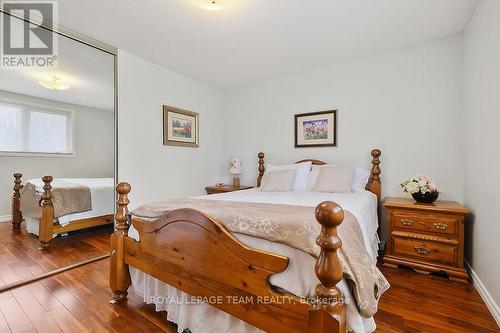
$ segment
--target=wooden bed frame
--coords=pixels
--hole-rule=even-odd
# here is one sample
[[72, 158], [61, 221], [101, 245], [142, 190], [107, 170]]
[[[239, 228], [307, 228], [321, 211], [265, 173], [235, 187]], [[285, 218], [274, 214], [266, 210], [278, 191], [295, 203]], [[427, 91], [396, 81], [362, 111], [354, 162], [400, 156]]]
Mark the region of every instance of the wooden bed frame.
[[[130, 184], [122, 182], [115, 187], [118, 193], [116, 220], [116, 230], [111, 237], [110, 285], [113, 294], [112, 304], [126, 300], [131, 281], [129, 270], [130, 265], [192, 296], [201, 298], [220, 297], [221, 301], [212, 305], [246, 322], [267, 332], [346, 333], [346, 321], [343, 297], [336, 285], [344, 277], [337, 253], [343, 244], [337, 234], [337, 227], [343, 222], [344, 212], [339, 205], [330, 201], [321, 202], [315, 209], [315, 216], [322, 228], [316, 243], [322, 248], [314, 270], [320, 282], [316, 289], [316, 299], [305, 300], [288, 293], [276, 290], [269, 282], [270, 275], [282, 272], [287, 268], [289, 259], [283, 256], [250, 248], [238, 241], [222, 224], [201, 212], [193, 209], [179, 209], [171, 211], [161, 220], [150, 222], [130, 217], [128, 211]], [[371, 151], [372, 160], [371, 177], [366, 189], [376, 194], [380, 202], [381, 187], [379, 162], [380, 150], [375, 149]], [[259, 175], [257, 182], [258, 187], [264, 174], [264, 153], [259, 153]], [[131, 224], [140, 233], [139, 243], [127, 235]], [[244, 304], [231, 302], [234, 297], [253, 300]], [[308, 160], [319, 166], [325, 162], [315, 160]], [[276, 300], [268, 302], [259, 302], [259, 299]]]
[[[53, 176], [45, 176], [41, 178], [44, 183], [43, 190], [39, 204], [41, 208], [41, 217], [39, 220], [39, 238], [40, 244], [39, 249], [43, 250], [48, 248], [53, 238], [53, 234], [65, 233], [78, 230], [110, 224], [114, 223], [113, 213], [106, 215], [76, 220], [65, 226], [61, 226], [58, 222], [54, 222], [54, 208], [52, 202], [51, 183], [53, 180]], [[12, 200], [12, 225], [14, 229], [20, 229], [23, 218], [20, 209], [20, 191], [23, 187], [21, 179], [22, 173], [14, 173], [14, 192]]]

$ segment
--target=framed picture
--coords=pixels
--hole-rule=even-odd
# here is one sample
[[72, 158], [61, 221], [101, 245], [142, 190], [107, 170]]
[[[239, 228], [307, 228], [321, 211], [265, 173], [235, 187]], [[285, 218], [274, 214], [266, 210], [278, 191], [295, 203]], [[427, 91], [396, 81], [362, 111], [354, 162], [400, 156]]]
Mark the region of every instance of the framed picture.
[[177, 108], [164, 105], [163, 108], [163, 145], [170, 145], [192, 147], [199, 147], [199, 114], [197, 113]]
[[300, 114], [295, 114], [295, 147], [314, 147], [337, 146], [337, 110], [331, 110], [329, 111], [325, 111]]

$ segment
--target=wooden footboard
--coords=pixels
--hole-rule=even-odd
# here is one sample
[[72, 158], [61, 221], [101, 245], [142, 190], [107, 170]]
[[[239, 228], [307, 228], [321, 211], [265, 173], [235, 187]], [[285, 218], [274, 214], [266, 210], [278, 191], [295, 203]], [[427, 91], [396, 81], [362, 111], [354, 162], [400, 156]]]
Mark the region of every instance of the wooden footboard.
[[[40, 203], [41, 211], [41, 216], [39, 224], [39, 231], [40, 249], [46, 249], [52, 239], [54, 225], [53, 227], [54, 211], [52, 203], [51, 183], [54, 177], [50, 176], [45, 176], [41, 179], [44, 183], [44, 192], [41, 197]], [[23, 175], [20, 173], [14, 173], [14, 192], [12, 202], [12, 224], [14, 229], [20, 229], [23, 218], [20, 208], [21, 198], [20, 191], [23, 187], [21, 179]]]
[[[72, 221], [68, 226], [62, 226], [57, 223], [54, 223], [54, 207], [52, 201], [52, 188], [51, 183], [53, 180], [53, 176], [43, 176], [42, 180], [44, 184], [43, 188], [44, 192], [42, 193], [40, 201], [41, 217], [39, 220], [39, 238], [40, 244], [39, 249], [44, 250], [48, 248], [53, 238], [53, 234], [57, 234], [99, 226], [113, 223], [113, 216], [112, 214]], [[13, 219], [12, 223], [14, 229], [19, 229], [23, 218], [20, 209], [20, 191], [23, 187], [21, 181], [22, 173], [14, 173], [14, 192], [12, 204], [12, 213]]]
[[[249, 248], [231, 235], [223, 225], [201, 212], [193, 209], [177, 209], [153, 223], [131, 218], [128, 214], [128, 194], [132, 187], [127, 183], [120, 183], [116, 188], [119, 195], [116, 215], [117, 227], [111, 238], [112, 252], [111, 256], [110, 281], [114, 302], [124, 301], [131, 282], [128, 265], [132, 266], [196, 298], [204, 301], [252, 325], [268, 332], [300, 332], [321, 333], [346, 332], [345, 313], [342, 295], [336, 284], [344, 277], [337, 253], [342, 244], [337, 234], [337, 226], [341, 224], [344, 216], [342, 208], [334, 202], [323, 202], [316, 207], [316, 218], [323, 228], [317, 239], [321, 252], [316, 265], [316, 274], [321, 282], [316, 289], [316, 298], [310, 301], [293, 295], [276, 291], [269, 283], [270, 275], [284, 271], [288, 265], [288, 258], [274, 254]], [[131, 222], [140, 234], [139, 243], [127, 236]]]

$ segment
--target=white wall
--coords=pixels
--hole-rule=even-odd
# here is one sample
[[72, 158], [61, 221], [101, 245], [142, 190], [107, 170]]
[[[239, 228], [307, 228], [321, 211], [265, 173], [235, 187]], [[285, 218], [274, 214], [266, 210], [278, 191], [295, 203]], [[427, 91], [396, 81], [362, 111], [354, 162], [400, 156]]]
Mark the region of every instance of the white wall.
[[[243, 184], [255, 184], [257, 162], [256, 153], [264, 150], [268, 161], [276, 163], [289, 163], [304, 158], [318, 158], [328, 162], [351, 163], [369, 167], [371, 149], [377, 147], [381, 149], [383, 195], [401, 195], [400, 181], [404, 178], [420, 173], [432, 175], [441, 187], [443, 199], [462, 200], [462, 148], [460, 144], [460, 118], [462, 107], [462, 36], [455, 36], [426, 44], [410, 47], [348, 63], [281, 78], [229, 92], [227, 98], [226, 115], [231, 126], [227, 126], [228, 138], [227, 151], [232, 155], [242, 157], [244, 165]], [[338, 148], [294, 148], [294, 114], [330, 109], [338, 109]]]
[[113, 112], [88, 108], [80, 106], [45, 100], [28, 96], [9, 94], [9, 96], [15, 96], [28, 102], [74, 110], [75, 132], [75, 148], [76, 156], [72, 157], [22, 157], [0, 156], [0, 203], [0, 220], [10, 219], [11, 211], [11, 202], [13, 182], [13, 173], [20, 171], [23, 175], [23, 181], [34, 178], [40, 178], [45, 175], [51, 175], [55, 177], [113, 177], [114, 171], [114, 136], [113, 132], [114, 122]]
[[467, 228], [467, 258], [496, 303], [496, 309], [497, 321], [500, 320], [498, 306], [500, 302], [500, 244], [499, 240], [500, 230], [500, 193], [498, 185], [498, 180], [500, 160], [500, 132], [499, 128], [500, 120], [500, 0], [481, 0], [467, 28], [465, 35], [465, 108], [462, 132], [464, 136], [462, 142], [465, 154], [464, 159], [465, 166], [464, 179], [464, 203], [471, 208], [474, 214], [473, 219]]
[[[223, 93], [215, 89], [120, 50], [118, 59], [119, 135], [118, 173], [120, 181], [128, 181], [132, 184], [131, 207], [150, 201], [205, 194], [204, 186], [215, 184], [223, 172], [223, 166], [228, 158], [224, 153], [223, 144], [223, 135], [225, 131], [223, 109]], [[163, 131], [162, 120], [162, 105], [169, 105], [200, 113], [200, 148], [164, 146], [162, 142]]]

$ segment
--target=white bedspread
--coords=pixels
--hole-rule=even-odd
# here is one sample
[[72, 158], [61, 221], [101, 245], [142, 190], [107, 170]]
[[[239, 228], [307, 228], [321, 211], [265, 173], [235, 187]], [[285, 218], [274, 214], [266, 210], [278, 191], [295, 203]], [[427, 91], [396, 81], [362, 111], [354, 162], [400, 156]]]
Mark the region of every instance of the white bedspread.
[[[115, 200], [114, 197], [114, 178], [65, 178], [61, 180], [89, 187], [91, 195], [92, 210], [80, 213], [70, 214], [57, 218], [58, 223], [62, 226], [65, 226], [76, 220], [95, 217], [114, 213]], [[39, 220], [35, 218], [27, 217], [25, 219], [28, 233], [34, 234], [38, 236], [39, 232]], [[43, 186], [44, 184], [41, 179], [32, 179], [27, 181], [36, 186], [37, 191], [43, 192]]]
[[[222, 332], [241, 333], [262, 332], [256, 328], [207, 304], [195, 304], [160, 302], [155, 302], [154, 297], [161, 297], [167, 299], [186, 299], [187, 295], [173, 287], [158, 280], [130, 266], [133, 290], [143, 296], [146, 302], [155, 304], [157, 311], [167, 311], [168, 320], [178, 323], [178, 333], [188, 327], [193, 333]], [[377, 200], [374, 194], [367, 191], [352, 193], [324, 193], [304, 191], [300, 192], [262, 192], [257, 189], [250, 189], [241, 191], [197, 197], [210, 200], [222, 200], [314, 206], [325, 200], [335, 201], [355, 216], [359, 222], [367, 251], [376, 262], [378, 246], [377, 230], [378, 226], [377, 207]], [[279, 254], [290, 258], [290, 263], [286, 270], [282, 273], [271, 276], [270, 282], [299, 296], [305, 297], [314, 295], [314, 288], [319, 283], [314, 270], [316, 259], [304, 252], [290, 247], [286, 245], [240, 234], [233, 234], [241, 242], [253, 248]], [[352, 295], [344, 278], [338, 285], [346, 299], [347, 321], [348, 328], [357, 333], [373, 332], [376, 328], [373, 318], [362, 318], [357, 309]], [[129, 231], [129, 236], [137, 240], [140, 236], [132, 226]]]

